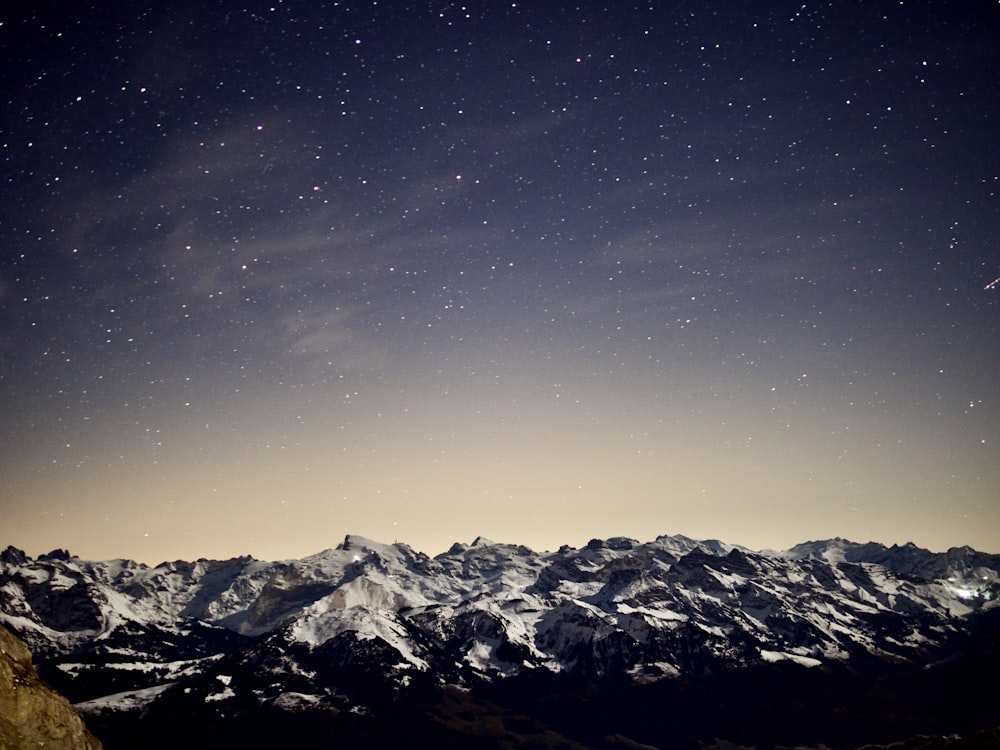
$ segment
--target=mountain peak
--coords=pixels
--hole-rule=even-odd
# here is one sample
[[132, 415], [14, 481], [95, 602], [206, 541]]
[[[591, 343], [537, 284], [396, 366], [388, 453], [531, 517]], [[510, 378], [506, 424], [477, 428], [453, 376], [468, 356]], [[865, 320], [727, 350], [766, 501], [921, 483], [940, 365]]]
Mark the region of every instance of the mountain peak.
[[39, 556], [38, 560], [55, 560], [68, 561], [72, 558], [70, 554], [67, 550], [57, 548], [46, 554]]
[[357, 534], [347, 534], [342, 543], [338, 545], [336, 549], [344, 551], [350, 551], [359, 550], [363, 548], [374, 550], [382, 549], [391, 545], [385, 544]]
[[1, 552], [0, 553], [0, 563], [15, 565], [22, 565], [26, 563], [28, 559], [24, 551], [11, 545]]

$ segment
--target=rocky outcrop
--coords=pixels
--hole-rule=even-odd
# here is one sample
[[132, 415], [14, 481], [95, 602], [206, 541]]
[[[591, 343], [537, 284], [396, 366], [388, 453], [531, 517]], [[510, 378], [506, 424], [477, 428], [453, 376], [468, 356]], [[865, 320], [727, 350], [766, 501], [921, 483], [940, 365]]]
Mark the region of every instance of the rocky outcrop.
[[18, 750], [43, 747], [47, 750], [100, 750], [101, 744], [86, 728], [67, 700], [39, 679], [32, 665], [30, 651], [23, 642], [0, 625], [0, 750]]

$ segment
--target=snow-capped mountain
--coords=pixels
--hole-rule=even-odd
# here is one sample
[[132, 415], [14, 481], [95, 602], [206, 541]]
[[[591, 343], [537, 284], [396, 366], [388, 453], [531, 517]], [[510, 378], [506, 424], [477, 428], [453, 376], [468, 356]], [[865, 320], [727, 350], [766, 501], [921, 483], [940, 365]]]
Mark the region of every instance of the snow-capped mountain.
[[32, 646], [43, 675], [96, 721], [111, 726], [123, 716], [146, 715], [181, 705], [211, 706], [214, 716], [240, 716], [256, 710], [295, 716], [319, 711], [375, 714], [402, 696], [457, 689], [465, 695], [500, 695], [511, 685], [540, 685], [553, 678], [561, 685], [620, 685], [622, 690], [678, 690], [678, 686], [751, 674], [814, 681], [819, 674], [926, 674], [982, 647], [994, 660], [1000, 557], [961, 547], [939, 555], [910, 545], [857, 544], [838, 539], [802, 544], [782, 552], [756, 552], [719, 542], [666, 535], [645, 543], [618, 537], [546, 553], [481, 539], [431, 558], [406, 546], [349, 536], [339, 546], [299, 560], [264, 562], [245, 557], [222, 561], [172, 562], [152, 567], [126, 560], [89, 562], [59, 551], [32, 560], [13, 547], [0, 554], [0, 620]]

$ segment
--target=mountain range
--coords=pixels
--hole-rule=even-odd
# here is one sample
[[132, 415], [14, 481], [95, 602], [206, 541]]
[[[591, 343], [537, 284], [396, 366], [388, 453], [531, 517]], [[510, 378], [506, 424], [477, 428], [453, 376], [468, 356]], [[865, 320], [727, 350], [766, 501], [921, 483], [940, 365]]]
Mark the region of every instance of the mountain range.
[[937, 554], [909, 544], [889, 547], [836, 539], [804, 543], [784, 551], [761, 551], [675, 535], [644, 542], [618, 537], [544, 553], [480, 538], [431, 558], [403, 543], [385, 544], [349, 534], [338, 546], [298, 560], [267, 562], [249, 558], [164, 562], [154, 567], [128, 560], [85, 561], [60, 550], [33, 559], [12, 546], [0, 553], [0, 621], [31, 647], [40, 676], [70, 699], [106, 748], [288, 746], [288, 736], [387, 748], [419, 737], [418, 747], [857, 747], [925, 738], [923, 748], [998, 740], [1000, 713], [990, 687], [1000, 666], [1000, 557], [964, 547]]

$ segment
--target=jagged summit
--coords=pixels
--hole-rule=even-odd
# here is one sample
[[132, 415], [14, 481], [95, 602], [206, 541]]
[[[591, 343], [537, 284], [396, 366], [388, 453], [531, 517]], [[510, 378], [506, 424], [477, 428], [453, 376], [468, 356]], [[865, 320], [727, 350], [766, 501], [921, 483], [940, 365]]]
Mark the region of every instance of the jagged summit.
[[0, 553], [0, 564], [11, 564], [18, 565], [25, 564], [28, 558], [25, 552], [11, 545], [9, 546]]
[[343, 542], [336, 547], [337, 550], [349, 551], [366, 547], [370, 549], [383, 549], [391, 545], [375, 541], [366, 537], [354, 534], [347, 534]]

